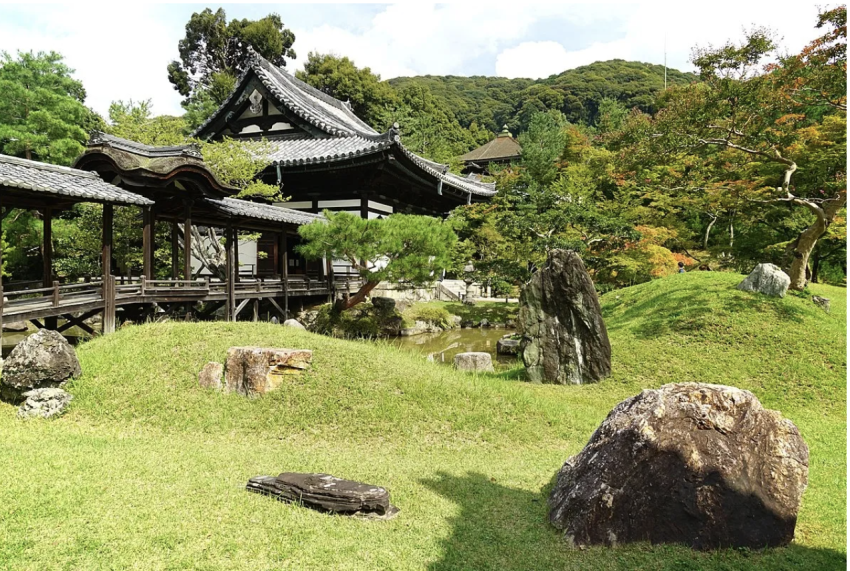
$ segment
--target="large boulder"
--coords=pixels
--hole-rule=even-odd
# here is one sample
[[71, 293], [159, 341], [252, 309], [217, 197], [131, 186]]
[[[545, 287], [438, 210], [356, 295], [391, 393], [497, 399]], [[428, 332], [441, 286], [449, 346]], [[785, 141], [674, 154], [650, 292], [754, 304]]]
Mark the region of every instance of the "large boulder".
[[753, 271], [737, 286], [738, 290], [757, 292], [770, 296], [784, 297], [791, 282], [790, 277], [777, 266], [770, 263], [763, 263], [757, 265]]
[[303, 349], [289, 349], [246, 347], [232, 347], [228, 350], [225, 367], [225, 391], [234, 392], [251, 397], [264, 394], [278, 388], [285, 378], [290, 375], [297, 374], [310, 367], [312, 360], [312, 351]]
[[491, 355], [486, 352], [467, 352], [454, 355], [454, 364], [455, 368], [462, 371], [475, 372], [494, 372]]
[[520, 349], [529, 379], [534, 382], [544, 382], [562, 384], [584, 384], [598, 381], [608, 376], [611, 370], [611, 348], [594, 285], [578, 254], [569, 250], [551, 250], [546, 265], [535, 273], [528, 284], [521, 289], [518, 329], [522, 337]]
[[60, 415], [65, 411], [73, 396], [62, 389], [58, 388], [42, 388], [25, 392], [22, 396], [26, 399], [22, 405], [18, 409], [17, 416], [22, 419], [39, 418], [49, 418]]
[[250, 479], [246, 487], [248, 491], [269, 495], [289, 503], [296, 502], [307, 507], [321, 511], [346, 515], [371, 515], [387, 519], [397, 514], [399, 510], [390, 504], [390, 494], [385, 488], [355, 481], [342, 479], [328, 474], [316, 473], [287, 473], [276, 476], [260, 476]]
[[69, 379], [77, 377], [81, 374], [80, 364], [73, 348], [61, 334], [51, 330], [42, 329], [18, 343], [4, 362], [0, 384], [0, 396], [9, 401], [16, 402], [23, 400], [23, 393], [39, 388], [62, 387]]
[[787, 544], [793, 539], [798, 509], [807, 483], [809, 453], [796, 426], [776, 411], [764, 409], [754, 394], [734, 387], [694, 383], [668, 384], [656, 390], [646, 390], [616, 406], [592, 436], [585, 448], [562, 466], [549, 499], [551, 524], [563, 531], [569, 545], [607, 544], [647, 541], [654, 543], [681, 543], [700, 549], [732, 547], [760, 548]]

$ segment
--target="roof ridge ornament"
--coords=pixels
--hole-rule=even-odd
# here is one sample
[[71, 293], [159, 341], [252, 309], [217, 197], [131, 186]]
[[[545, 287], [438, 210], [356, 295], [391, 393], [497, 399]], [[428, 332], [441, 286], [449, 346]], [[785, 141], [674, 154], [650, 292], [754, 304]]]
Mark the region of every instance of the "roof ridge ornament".
[[398, 122], [394, 122], [388, 132], [389, 140], [395, 142], [400, 142], [400, 130]]

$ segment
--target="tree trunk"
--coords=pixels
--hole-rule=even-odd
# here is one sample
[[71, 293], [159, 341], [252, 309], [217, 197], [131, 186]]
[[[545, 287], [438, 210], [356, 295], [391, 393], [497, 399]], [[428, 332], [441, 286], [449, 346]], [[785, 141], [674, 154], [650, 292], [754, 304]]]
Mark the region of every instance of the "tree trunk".
[[812, 283], [818, 283], [818, 277], [821, 258], [816, 252], [812, 261], [811, 270], [811, 277], [810, 279]]
[[708, 246], [709, 236], [711, 231], [714, 225], [718, 219], [718, 215], [708, 213], [712, 218], [706, 230], [704, 238], [704, 244], [703, 246], [704, 250], [708, 250]]
[[838, 212], [846, 203], [846, 189], [831, 199], [825, 200], [821, 205], [801, 199], [797, 204], [803, 205], [809, 208], [816, 216], [815, 222], [803, 231], [798, 238], [794, 253], [794, 258], [791, 266], [790, 275], [791, 280], [790, 289], [801, 290], [806, 286], [806, 272], [810, 255], [818, 240], [826, 231]]
[[360, 303], [364, 302], [369, 294], [381, 281], [366, 281], [354, 295], [336, 301], [333, 308], [336, 313], [349, 309]]

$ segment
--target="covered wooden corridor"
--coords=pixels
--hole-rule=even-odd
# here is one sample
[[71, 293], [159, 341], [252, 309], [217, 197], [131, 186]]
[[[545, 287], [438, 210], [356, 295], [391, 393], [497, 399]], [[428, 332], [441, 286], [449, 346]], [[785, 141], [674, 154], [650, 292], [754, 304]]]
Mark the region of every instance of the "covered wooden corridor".
[[[0, 155], [0, 231], [4, 219], [14, 208], [40, 211], [43, 225], [43, 279], [41, 284], [4, 284], [0, 275], [0, 341], [3, 321], [29, 321], [39, 327], [64, 331], [76, 325], [91, 334], [95, 332], [84, 321], [102, 312], [102, 333], [109, 333], [116, 328], [116, 311], [137, 319], [175, 307], [193, 307], [195, 317], [210, 318], [222, 309], [226, 320], [236, 320], [249, 306], [256, 321], [261, 303], [284, 319], [289, 316], [290, 297], [326, 299], [340, 288], [356, 288], [357, 284], [334, 279], [330, 266], [324, 262], [316, 273], [289, 275], [291, 241], [297, 238], [297, 226], [323, 219], [322, 216], [228, 197], [237, 191], [218, 182], [189, 147], [155, 148], [112, 138], [96, 141], [76, 164], [88, 170], [56, 166]], [[54, 274], [52, 229], [53, 215], [83, 201], [102, 204], [101, 275], [86, 276], [82, 282], [63, 283]], [[113, 260], [114, 207], [139, 207], [142, 230], [142, 275], [129, 277], [114, 275]], [[239, 231], [277, 236], [271, 276], [239, 275], [237, 268]], [[225, 261], [218, 274], [199, 278], [192, 275], [191, 259], [193, 226], [213, 228], [224, 238]], [[171, 278], [161, 280], [154, 275], [154, 225], [157, 220], [171, 222]], [[132, 161], [146, 155], [155, 160], [140, 161], [147, 168], [137, 169]]]

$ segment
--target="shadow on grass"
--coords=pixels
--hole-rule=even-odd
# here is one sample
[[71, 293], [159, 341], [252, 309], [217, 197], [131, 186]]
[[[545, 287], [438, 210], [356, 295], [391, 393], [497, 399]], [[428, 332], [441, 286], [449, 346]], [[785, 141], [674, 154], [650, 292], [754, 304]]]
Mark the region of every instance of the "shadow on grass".
[[458, 505], [460, 513], [452, 519], [453, 530], [443, 541], [443, 556], [428, 567], [430, 571], [489, 570], [508, 571], [582, 569], [642, 569], [665, 570], [716, 569], [782, 569], [831, 570], [846, 569], [846, 554], [834, 550], [810, 548], [794, 544], [787, 547], [754, 551], [743, 549], [728, 549], [702, 552], [678, 545], [653, 545], [642, 543], [614, 548], [594, 547], [581, 550], [567, 548], [561, 534], [549, 524], [547, 499], [554, 479], [538, 492], [509, 488], [480, 473], [471, 473], [461, 476], [440, 473], [436, 478], [421, 480], [423, 485]]
[[633, 305], [626, 299], [619, 302], [607, 303], [603, 310], [603, 317], [609, 330], [630, 329], [637, 337], [650, 338], [667, 334], [690, 335], [702, 333], [724, 319], [736, 314], [769, 313], [778, 321], [800, 323], [814, 312], [791, 302], [787, 299], [775, 298], [753, 293], [741, 292], [731, 296], [729, 292], [710, 287], [701, 289], [675, 290], [655, 295]]

